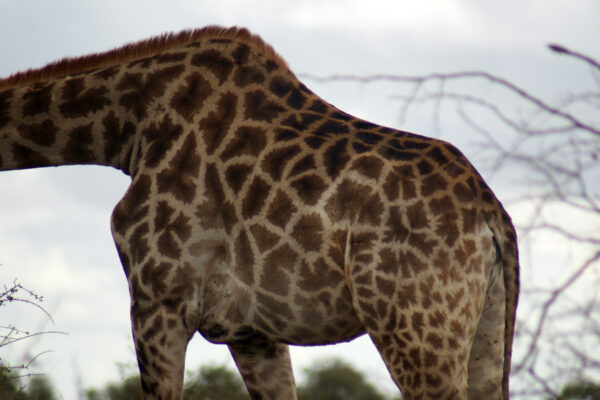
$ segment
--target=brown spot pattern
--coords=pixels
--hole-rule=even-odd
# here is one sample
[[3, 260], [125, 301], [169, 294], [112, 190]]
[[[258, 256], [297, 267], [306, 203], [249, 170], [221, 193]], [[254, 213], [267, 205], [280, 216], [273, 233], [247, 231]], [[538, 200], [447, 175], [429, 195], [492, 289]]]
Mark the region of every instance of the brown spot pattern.
[[8, 123], [10, 121], [9, 112], [11, 104], [10, 101], [12, 99], [13, 91], [11, 90], [4, 91], [0, 91], [0, 129], [4, 128]]
[[198, 112], [213, 90], [209, 82], [199, 73], [191, 73], [185, 80], [185, 84], [182, 84], [172, 98], [170, 104], [177, 113], [190, 122], [196, 113]]
[[289, 174], [290, 177], [300, 174], [307, 171], [316, 169], [315, 161], [313, 156], [309, 154], [305, 156], [296, 162], [295, 163]]
[[339, 175], [346, 165], [350, 158], [349, 154], [346, 151], [346, 147], [348, 140], [344, 138], [336, 142], [325, 151], [324, 156], [324, 162], [326, 170], [329, 176], [333, 178]]
[[245, 66], [236, 69], [234, 76], [234, 81], [237, 86], [241, 87], [245, 87], [251, 84], [261, 84], [265, 80], [265, 76], [263, 72], [259, 68], [255, 66]]
[[23, 97], [24, 103], [22, 112], [24, 116], [34, 116], [39, 114], [48, 112], [51, 100], [51, 94], [54, 87], [54, 83], [47, 83], [45, 84], [34, 85], [33, 89], [25, 94]]
[[43, 122], [26, 125], [27, 124], [22, 124], [17, 127], [18, 132], [22, 137], [39, 146], [48, 147], [54, 144], [59, 129], [52, 120], [44, 120]]
[[275, 196], [270, 205], [266, 216], [268, 220], [274, 225], [284, 228], [291, 217], [296, 211], [296, 207], [291, 199], [282, 191], [278, 190]]
[[264, 129], [258, 127], [242, 126], [237, 129], [233, 138], [229, 142], [227, 146], [223, 151], [220, 157], [225, 161], [237, 156], [248, 155], [256, 157], [265, 146], [266, 144], [266, 133]]
[[256, 175], [249, 187], [242, 204], [242, 216], [247, 219], [259, 213], [265, 205], [265, 201], [270, 191], [270, 185], [263, 179]]
[[236, 274], [242, 281], [248, 285], [252, 285], [254, 281], [254, 257], [246, 231], [241, 231], [238, 235], [235, 241], [235, 270]]
[[138, 122], [147, 116], [149, 106], [151, 102], [163, 95], [166, 85], [183, 73], [184, 69], [182, 65], [169, 66], [150, 73], [130, 72], [125, 74], [121, 79], [117, 85], [117, 89], [123, 92], [118, 103], [134, 114]]
[[[102, 134], [104, 141], [104, 157], [107, 162], [111, 162], [120, 155], [120, 151], [123, 145], [132, 137], [136, 130], [136, 126], [132, 123], [127, 121], [123, 122], [117, 117], [114, 111], [110, 111], [102, 120], [102, 124], [104, 129]], [[127, 168], [130, 166], [127, 165], [122, 167]]]
[[175, 198], [185, 203], [189, 203], [193, 200], [197, 190], [195, 180], [199, 173], [200, 159], [196, 149], [196, 141], [194, 135], [188, 135], [181, 147], [169, 163], [169, 167], [160, 173], [157, 178], [158, 189], [162, 192], [171, 192]]
[[123, 199], [120, 201], [113, 214], [113, 223], [116, 231], [122, 233], [128, 225], [139, 221], [146, 216], [148, 209], [144, 204], [146, 203], [150, 195], [150, 190], [152, 182], [151, 178], [147, 175], [140, 175], [133, 181]]
[[285, 163], [290, 159], [301, 152], [300, 147], [296, 145], [292, 145], [287, 147], [275, 149], [266, 155], [263, 161], [262, 166], [265, 171], [270, 174], [274, 181], [278, 181], [281, 179]]
[[259, 121], [270, 122], [277, 117], [280, 113], [284, 111], [284, 108], [278, 104], [268, 99], [264, 92], [261, 90], [256, 90], [246, 93], [244, 100], [245, 112], [244, 116], [246, 118]]
[[192, 65], [199, 67], [203, 67], [207, 69], [219, 79], [219, 83], [223, 84], [230, 74], [233, 68], [233, 63], [216, 50], [207, 50], [193, 56], [191, 62]]
[[259, 249], [260, 252], [264, 252], [270, 249], [275, 245], [276, 245], [280, 238], [278, 234], [272, 232], [265, 227], [259, 224], [253, 224], [251, 227], [251, 232]]
[[292, 85], [290, 81], [284, 77], [279, 75], [275, 75], [271, 80], [269, 86], [269, 90], [274, 94], [279, 97], [284, 97], [291, 89]]
[[178, 124], [174, 124], [170, 117], [167, 114], [160, 122], [154, 122], [145, 129], [141, 134], [147, 139], [147, 149], [144, 156], [144, 162], [146, 167], [153, 168], [157, 166], [179, 138], [183, 132], [183, 127]]
[[242, 187], [249, 175], [252, 171], [251, 167], [246, 164], [231, 164], [227, 169], [225, 173], [226, 181], [228, 185], [233, 191], [235, 194], [239, 193]]
[[202, 226], [206, 228], [216, 228], [221, 227], [224, 222], [224, 217], [222, 212], [225, 196], [222, 188], [220, 185], [220, 180], [218, 172], [214, 164], [210, 163], [207, 166], [204, 178], [204, 195], [207, 199], [198, 206], [195, 214], [198, 218]]
[[35, 151], [29, 147], [16, 143], [12, 146], [12, 152], [14, 159], [18, 160], [16, 165], [25, 168], [42, 167], [52, 165], [51, 161], [45, 156]]
[[[227, 299], [212, 298], [205, 304], [223, 309], [216, 321], [204, 316], [203, 335], [218, 341], [233, 335], [246, 341], [237, 354], [243, 358], [256, 351], [249, 343], [262, 346], [265, 359], [277, 359], [283, 348], [269, 342], [271, 335], [294, 343], [347, 339], [367, 328], [397, 383], [404, 388], [406, 398], [439, 398], [466, 397], [455, 385], [457, 371], [464, 371], [483, 302], [492, 295], [486, 292], [490, 265], [516, 254], [515, 237], [509, 219], [486, 184], [460, 152], [446, 143], [358, 120], [319, 99], [293, 76], [267, 46], [256, 48], [256, 41], [246, 32], [243, 40], [228, 36], [182, 44], [177, 50], [156, 46], [157, 52], [110, 53], [125, 59], [89, 59], [94, 71], [78, 70], [59, 63], [64, 72], [33, 71], [49, 83], [37, 83], [24, 75], [21, 87], [0, 92], [0, 135], [8, 168], [70, 163], [102, 163], [117, 166], [134, 177], [130, 188], [113, 213], [113, 229], [133, 298], [132, 317], [145, 394], [156, 394], [175, 366], [167, 345], [172, 331], [198, 328], [189, 325], [196, 306], [185, 299], [204, 290], [204, 277], [185, 255], [197, 256], [217, 272], [209, 275], [210, 293], [218, 293], [222, 284], [230, 286], [233, 300], [245, 304], [220, 304]], [[252, 368], [246, 376], [257, 396], [272, 388]], [[505, 278], [513, 293], [519, 283]], [[15, 118], [13, 133], [3, 129]], [[57, 108], [61, 116], [46, 115]], [[162, 396], [178, 395], [166, 389]]]
[[66, 81], [62, 91], [62, 102], [59, 107], [61, 112], [65, 117], [70, 118], [84, 117], [91, 113], [101, 110], [111, 103], [108, 97], [108, 89], [103, 86], [92, 88], [86, 88], [84, 78], [75, 78]]
[[217, 104], [217, 109], [209, 114], [210, 115], [200, 121], [199, 127], [203, 135], [207, 153], [210, 154], [214, 153], [226, 136], [235, 117], [236, 113], [237, 97], [232, 93], [224, 93], [221, 97]]
[[322, 240], [319, 234], [324, 229], [320, 216], [315, 213], [302, 216], [295, 225], [292, 232], [292, 237], [307, 251], [317, 251], [320, 249]]
[[95, 157], [93, 150], [93, 138], [92, 133], [93, 123], [88, 124], [76, 127], [70, 132], [69, 139], [61, 153], [64, 159], [70, 162], [79, 164], [90, 163], [94, 161]]
[[352, 169], [356, 170], [363, 175], [369, 178], [373, 179], [377, 179], [380, 177], [383, 163], [379, 158], [372, 156], [364, 156], [355, 160], [352, 165]]
[[313, 205], [317, 203], [321, 196], [322, 192], [326, 189], [327, 185], [325, 183], [322, 178], [317, 175], [306, 175], [291, 182], [292, 187], [295, 189], [298, 195], [305, 203], [309, 205]]
[[260, 283], [261, 287], [273, 293], [282, 295], [286, 295], [289, 289], [290, 279], [288, 274], [293, 272], [293, 268], [296, 262], [298, 255], [293, 251], [289, 245], [285, 244], [270, 252], [266, 257]]

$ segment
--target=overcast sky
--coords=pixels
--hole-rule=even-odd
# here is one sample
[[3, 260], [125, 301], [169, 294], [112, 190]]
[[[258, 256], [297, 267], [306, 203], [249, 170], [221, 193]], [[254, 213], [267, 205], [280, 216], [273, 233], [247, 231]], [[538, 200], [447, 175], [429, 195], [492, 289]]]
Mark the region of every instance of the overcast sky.
[[[160, 33], [215, 24], [246, 26], [272, 44], [296, 73], [318, 75], [388, 73], [408, 75], [465, 70], [485, 70], [507, 78], [532, 91], [555, 99], [587, 81], [579, 79], [572, 61], [560, 61], [544, 47], [549, 43], [559, 43], [600, 58], [600, 3], [595, 0], [481, 1], [424, 0], [420, 1], [381, 0], [215, 0], [145, 1], [67, 0], [0, 0], [0, 77], [67, 56], [74, 56], [102, 51]], [[54, 319], [54, 325], [30, 307], [0, 309], [0, 325], [12, 322], [25, 329], [50, 329], [69, 333], [46, 335], [0, 352], [0, 357], [18, 361], [25, 348], [31, 355], [51, 349], [51, 353], [41, 356], [34, 371], [49, 372], [65, 400], [75, 398], [75, 387], [97, 386], [119, 377], [115, 363], [135, 363], [129, 324], [129, 297], [126, 282], [112, 243], [109, 226], [110, 213], [130, 182], [120, 171], [98, 167], [65, 167], [40, 170], [0, 173], [0, 284], [8, 284], [15, 278], [45, 297], [44, 305]], [[400, 126], [396, 108], [384, 84], [372, 88], [350, 83], [322, 84], [306, 81], [314, 91], [343, 110], [378, 123], [430, 135], [431, 121], [412, 117]], [[348, 359], [390, 390], [394, 387], [370, 341], [365, 336], [350, 344], [308, 349], [294, 349], [292, 355], [297, 375], [315, 359], [335, 355]], [[189, 346], [187, 362], [188, 370], [208, 362], [230, 362], [226, 347], [211, 345], [197, 335]], [[468, 139], [444, 129], [444, 139], [462, 144]], [[501, 187], [500, 198], [512, 195], [502, 182], [491, 181], [492, 187]]]

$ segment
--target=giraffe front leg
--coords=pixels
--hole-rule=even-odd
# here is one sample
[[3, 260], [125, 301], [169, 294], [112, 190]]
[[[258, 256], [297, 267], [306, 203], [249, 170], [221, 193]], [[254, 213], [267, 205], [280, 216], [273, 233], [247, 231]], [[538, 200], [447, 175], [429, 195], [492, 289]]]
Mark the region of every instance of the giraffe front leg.
[[297, 398], [293, 373], [290, 358], [288, 346], [282, 343], [274, 342], [262, 337], [256, 337], [246, 341], [234, 343], [228, 346], [252, 399], [257, 400], [293, 400]]
[[141, 379], [143, 400], [178, 400], [182, 398], [183, 379], [186, 348], [191, 336], [185, 327], [182, 319], [174, 318], [163, 305], [153, 302], [145, 305], [132, 301], [131, 315], [135, 347]]

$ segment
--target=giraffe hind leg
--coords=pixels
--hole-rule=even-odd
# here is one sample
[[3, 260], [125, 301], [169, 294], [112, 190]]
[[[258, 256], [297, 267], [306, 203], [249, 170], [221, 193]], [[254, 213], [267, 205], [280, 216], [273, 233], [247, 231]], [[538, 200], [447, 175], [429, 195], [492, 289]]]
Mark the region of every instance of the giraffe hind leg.
[[483, 308], [471, 350], [468, 367], [468, 396], [469, 400], [488, 399], [502, 399], [503, 395], [502, 391], [504, 348], [505, 314], [505, 291], [502, 266], [499, 262], [494, 267], [490, 276], [490, 281]]
[[280, 399], [293, 400], [297, 398], [288, 345], [271, 341], [263, 337], [256, 336], [250, 339], [228, 345], [231, 353], [250, 395], [253, 400], [276, 400]]
[[[426, 273], [400, 280], [397, 276], [386, 276], [385, 272], [373, 266], [357, 267], [351, 271], [351, 290], [354, 307], [382, 358], [391, 376], [402, 392], [405, 399], [453, 399], [467, 399], [467, 372], [470, 348], [474, 335], [477, 321], [483, 302], [478, 303], [476, 297], [483, 298], [485, 294], [485, 286], [479, 284], [475, 289], [478, 293], [470, 293], [467, 281], [458, 282], [450, 288], [436, 284]], [[370, 269], [372, 279], [365, 279]], [[454, 303], [451, 309], [447, 303]], [[381, 292], [381, 296], [374, 295]]]

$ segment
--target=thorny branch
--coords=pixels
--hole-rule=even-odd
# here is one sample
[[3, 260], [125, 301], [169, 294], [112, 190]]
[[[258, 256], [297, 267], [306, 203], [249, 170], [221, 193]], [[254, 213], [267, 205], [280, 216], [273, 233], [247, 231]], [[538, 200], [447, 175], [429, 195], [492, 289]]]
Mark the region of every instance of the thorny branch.
[[[0, 291], [0, 307], [18, 303], [22, 303], [30, 305], [36, 308], [44, 313], [53, 324], [54, 322], [51, 316], [40, 304], [43, 300], [43, 297], [26, 288], [16, 280], [9, 286], [4, 286]], [[46, 334], [67, 334], [59, 331], [51, 331], [31, 332], [17, 328], [11, 324], [6, 325], [0, 325], [0, 349], [4, 348], [15, 343]], [[0, 357], [0, 373], [7, 371], [27, 371], [36, 360], [43, 355], [50, 351], [44, 351], [17, 365], [5, 365]], [[17, 374], [9, 376], [15, 379], [18, 379], [24, 376], [33, 376], [39, 374], [30, 373], [22, 375]]]
[[[26, 288], [15, 279], [11, 287], [4, 286], [3, 291], [0, 292], [0, 307], [9, 303], [20, 302], [32, 305], [40, 310], [49, 318], [52, 323], [55, 323], [51, 316], [39, 303], [43, 301], [43, 296], [38, 295], [30, 290]], [[21, 297], [21, 292], [25, 292], [25, 295], [31, 297], [33, 300]]]
[[[337, 75], [322, 77], [305, 74], [303, 78], [322, 83], [337, 82], [356, 82], [362, 84], [382, 82], [399, 84], [399, 93], [391, 98], [399, 103], [400, 118], [403, 122], [414, 105], [431, 104], [435, 128], [439, 128], [442, 103], [455, 103], [458, 118], [482, 140], [476, 144], [481, 154], [486, 154], [487, 170], [491, 173], [506, 168], [516, 171], [518, 189], [510, 205], [527, 205], [529, 216], [520, 216], [517, 222], [521, 243], [550, 236], [577, 249], [570, 265], [565, 265], [561, 271], [538, 270], [539, 281], [555, 282], [543, 285], [528, 281], [520, 303], [535, 307], [521, 311], [517, 333], [515, 358], [513, 362], [513, 381], [521, 384], [512, 386], [514, 396], [522, 398], [556, 398], [567, 380], [585, 377], [600, 381], [600, 361], [588, 352], [600, 344], [600, 302], [597, 288], [600, 278], [600, 194], [598, 183], [600, 176], [600, 123], [598, 119], [600, 108], [600, 63], [593, 58], [560, 45], [550, 44], [549, 50], [584, 63], [590, 70], [595, 86], [552, 102], [546, 101], [507, 80], [483, 71], [467, 71], [411, 76], [379, 74], [365, 76]], [[473, 84], [490, 86], [511, 97], [509, 103], [505, 97], [482, 97], [482, 91], [472, 90]], [[508, 104], [520, 107], [516, 113]], [[578, 290], [586, 285], [591, 291]], [[531, 313], [527, 320], [522, 314], [526, 312]]]

